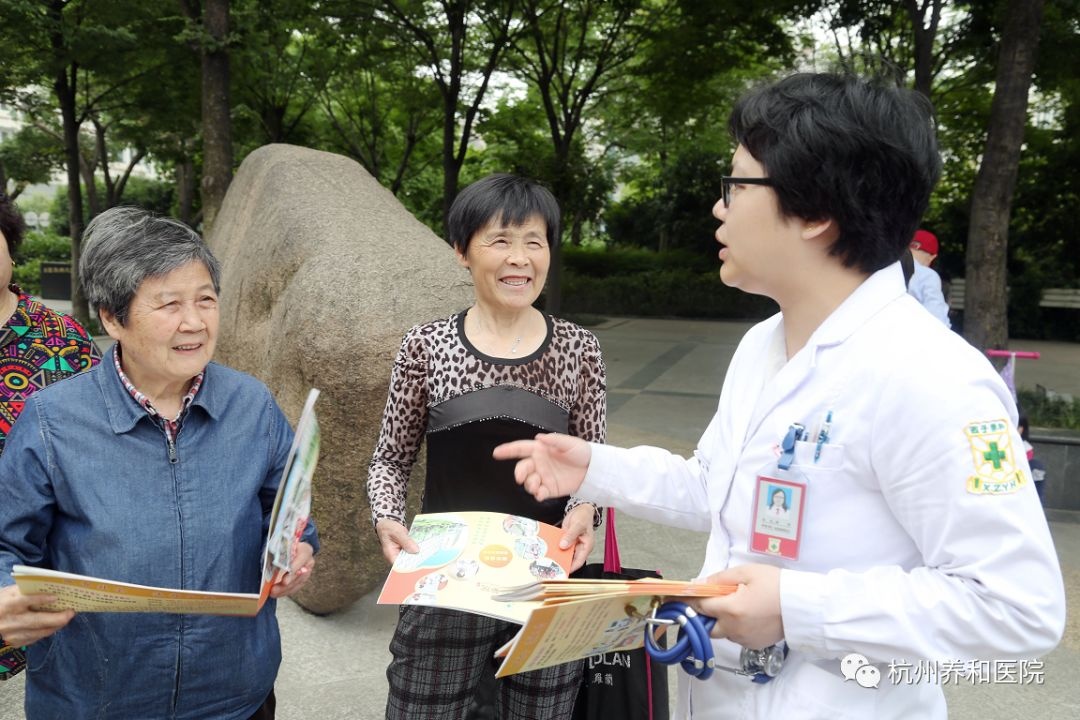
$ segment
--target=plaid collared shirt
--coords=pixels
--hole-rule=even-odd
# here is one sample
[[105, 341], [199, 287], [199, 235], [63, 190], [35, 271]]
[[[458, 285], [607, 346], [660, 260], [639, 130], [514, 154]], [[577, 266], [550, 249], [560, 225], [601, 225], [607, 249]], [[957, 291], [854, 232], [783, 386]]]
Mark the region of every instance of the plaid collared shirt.
[[113, 355], [114, 366], [122, 383], [133, 398], [164, 431], [169, 442], [173, 444], [181, 426], [183, 416], [195, 397], [204, 379], [204, 372], [200, 372], [194, 379], [190, 388], [182, 400], [180, 409], [175, 418], [170, 419], [166, 418], [155, 408], [146, 395], [138, 390], [125, 374], [121, 366], [121, 348], [118, 343]]

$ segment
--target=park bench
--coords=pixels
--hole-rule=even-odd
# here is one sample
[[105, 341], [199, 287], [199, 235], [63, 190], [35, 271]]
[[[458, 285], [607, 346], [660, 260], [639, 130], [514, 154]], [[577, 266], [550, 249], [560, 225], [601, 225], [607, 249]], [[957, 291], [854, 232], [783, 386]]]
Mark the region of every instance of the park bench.
[[[1043, 290], [1042, 297], [1039, 304], [1041, 307], [1054, 308], [1080, 309], [1080, 288], [1048, 288]], [[964, 294], [965, 282], [963, 278], [957, 278], [950, 281], [948, 302], [950, 309], [962, 310], [964, 303]]]

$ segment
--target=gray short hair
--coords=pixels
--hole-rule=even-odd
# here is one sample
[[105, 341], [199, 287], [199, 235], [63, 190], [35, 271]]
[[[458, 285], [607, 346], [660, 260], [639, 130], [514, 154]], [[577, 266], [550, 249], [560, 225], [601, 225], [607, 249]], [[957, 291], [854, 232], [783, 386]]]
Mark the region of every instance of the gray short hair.
[[145, 210], [133, 207], [115, 207], [96, 216], [88, 225], [83, 238], [79, 268], [80, 283], [93, 312], [108, 311], [122, 325], [126, 325], [131, 301], [142, 282], [149, 277], [162, 276], [193, 261], [201, 261], [209, 272], [216, 292], [220, 292], [220, 265], [200, 236], [188, 226], [174, 219], [156, 216]]

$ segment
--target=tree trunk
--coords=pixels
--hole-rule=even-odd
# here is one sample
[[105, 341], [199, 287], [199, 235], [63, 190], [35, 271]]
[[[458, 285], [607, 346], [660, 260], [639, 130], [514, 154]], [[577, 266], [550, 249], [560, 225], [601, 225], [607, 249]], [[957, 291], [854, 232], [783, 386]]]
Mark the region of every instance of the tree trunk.
[[125, 168], [119, 179], [114, 182], [110, 192], [111, 198], [110, 203], [110, 207], [114, 207], [122, 201], [126, 187], [132, 173], [142, 160], [146, 156], [147, 152], [145, 148], [140, 148], [131, 155]]
[[[565, 230], [565, 222], [569, 214], [566, 210], [573, 180], [567, 176], [571, 148], [569, 139], [564, 137], [563, 142], [555, 146], [555, 174], [551, 190], [560, 205], [561, 216], [563, 220], [562, 229]], [[546, 284], [545, 299], [545, 311], [552, 315], [558, 315], [561, 311], [562, 289], [562, 241], [560, 237], [557, 243], [551, 249], [551, 260]]]
[[[71, 297], [73, 316], [85, 326], [90, 320], [89, 308], [79, 280], [78, 269], [81, 254], [81, 240], [83, 229], [83, 208], [80, 175], [79, 125], [76, 115], [76, 88], [77, 68], [73, 65], [61, 69], [54, 79], [54, 89], [61, 111], [68, 185], [69, 231], [71, 242]], [[54, 38], [54, 42], [63, 42], [63, 38]], [[70, 81], [68, 76], [70, 70]]]
[[1008, 338], [1006, 266], [1009, 222], [1027, 113], [1028, 94], [1036, 61], [1044, 0], [1010, 0], [1003, 32], [985, 150], [973, 188], [966, 263], [964, 335], [972, 345], [981, 349], [1004, 348]]
[[546, 312], [552, 315], [558, 315], [561, 311], [562, 287], [562, 243], [560, 242], [550, 249], [550, 264], [544, 294], [545, 294], [544, 307]]
[[449, 210], [457, 195], [459, 178], [460, 166], [457, 161], [456, 144], [456, 119], [457, 93], [453, 92], [444, 99], [443, 140], [442, 156], [443, 160], [443, 192], [442, 209], [443, 233], [445, 236]]
[[[907, 5], [908, 14], [912, 24], [913, 32], [914, 68], [915, 80], [914, 89], [929, 98], [931, 94], [933, 75], [933, 45], [939, 23], [943, 0], [933, 0], [921, 4], [915, 0], [908, 0]], [[928, 10], [931, 17], [925, 17]]]
[[209, 233], [231, 182], [233, 157], [231, 137], [230, 94], [230, 63], [227, 42], [229, 23], [229, 0], [206, 0], [203, 10], [202, 23], [205, 36], [201, 52], [202, 80], [202, 124], [204, 157], [202, 183], [202, 203], [205, 234]]
[[196, 188], [196, 180], [194, 162], [186, 155], [184, 160], [178, 162], [175, 168], [178, 200], [178, 211], [179, 219], [186, 224], [193, 226], [193, 215], [194, 199]]
[[266, 140], [269, 143], [282, 143], [286, 141], [286, 135], [284, 118], [288, 108], [267, 103], [269, 104], [262, 110], [262, 123]]
[[97, 163], [92, 164], [80, 153], [80, 170], [90, 217], [92, 218], [99, 214], [102, 210], [96, 187], [95, 172]]
[[[114, 194], [114, 184], [109, 166], [110, 158], [108, 150], [106, 137], [107, 129], [97, 119], [92, 117], [91, 121], [94, 126], [96, 154], [99, 159], [102, 170], [105, 193], [105, 209], [115, 206], [116, 202]], [[91, 216], [96, 216], [100, 210], [94, 212]]]

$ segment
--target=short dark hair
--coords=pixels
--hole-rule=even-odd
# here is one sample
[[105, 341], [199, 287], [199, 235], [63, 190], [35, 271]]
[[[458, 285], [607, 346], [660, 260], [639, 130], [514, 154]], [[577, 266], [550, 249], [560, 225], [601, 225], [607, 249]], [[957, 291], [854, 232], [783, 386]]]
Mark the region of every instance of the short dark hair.
[[869, 78], [847, 73], [799, 73], [747, 93], [737, 101], [728, 123], [732, 136], [764, 167], [778, 198], [781, 214], [808, 220], [833, 219], [840, 234], [829, 251], [847, 266], [871, 273], [897, 261], [913, 237], [941, 171], [932, 105], [924, 96], [882, 77]]
[[558, 204], [551, 192], [541, 184], [521, 176], [501, 173], [487, 176], [471, 184], [460, 192], [452, 204], [448, 214], [446, 231], [448, 243], [462, 253], [466, 252], [473, 236], [496, 217], [503, 225], [518, 226], [537, 214], [543, 219], [546, 225], [547, 240], [550, 248], [556, 245], [560, 236], [560, 212]]
[[0, 229], [7, 243], [9, 254], [13, 259], [18, 246], [22, 242], [26, 227], [23, 217], [16, 205], [4, 192], [0, 189]]

